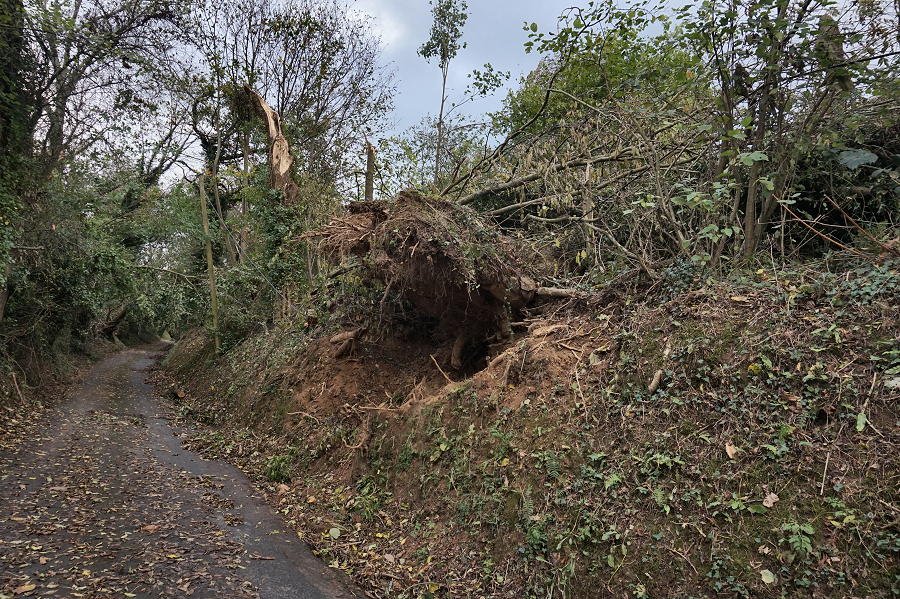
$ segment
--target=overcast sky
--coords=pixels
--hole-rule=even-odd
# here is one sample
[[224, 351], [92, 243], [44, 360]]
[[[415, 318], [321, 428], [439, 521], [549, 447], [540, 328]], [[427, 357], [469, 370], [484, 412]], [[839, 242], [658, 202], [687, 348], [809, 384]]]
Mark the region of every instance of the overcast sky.
[[[555, 30], [559, 14], [574, 3], [561, 0], [468, 0], [468, 18], [460, 41], [468, 43], [451, 63], [448, 79], [448, 102], [458, 102], [469, 82], [467, 76], [475, 69], [483, 70], [484, 63], [491, 63], [495, 69], [511, 73], [510, 85], [516, 87], [520, 75], [527, 74], [536, 66], [540, 56], [535, 52], [526, 55], [523, 45], [528, 38], [523, 28], [526, 23], [536, 22], [542, 31]], [[431, 8], [427, 0], [358, 0], [352, 5], [355, 9], [373, 16], [376, 30], [381, 36], [384, 47], [383, 61], [395, 69], [398, 91], [395, 101], [395, 132], [399, 132], [416, 123], [429, 113], [436, 116], [440, 107], [441, 75], [439, 67], [434, 58], [430, 64], [417, 54], [418, 48], [427, 41], [432, 21]], [[499, 108], [506, 91], [500, 90], [492, 97], [467, 105], [466, 112], [480, 114]]]

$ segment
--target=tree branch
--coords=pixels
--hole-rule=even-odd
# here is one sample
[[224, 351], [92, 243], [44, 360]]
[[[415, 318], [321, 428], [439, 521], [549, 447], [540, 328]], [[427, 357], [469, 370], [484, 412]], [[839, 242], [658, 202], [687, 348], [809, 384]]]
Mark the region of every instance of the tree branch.
[[612, 154], [586, 158], [574, 159], [551, 168], [543, 172], [537, 172], [486, 188], [468, 195], [458, 201], [459, 204], [464, 205], [471, 203], [479, 197], [489, 194], [494, 194], [520, 187], [528, 183], [545, 178], [547, 175], [565, 170], [603, 162], [612, 162], [623, 160], [634, 159], [633, 148], [628, 148]]
[[186, 279], [190, 283], [194, 283], [189, 279], [195, 279], [200, 277], [193, 275], [189, 275], [175, 271], [167, 269], [161, 268], [145, 265], [132, 265], [131, 268], [147, 269], [166, 273], [182, 277]]

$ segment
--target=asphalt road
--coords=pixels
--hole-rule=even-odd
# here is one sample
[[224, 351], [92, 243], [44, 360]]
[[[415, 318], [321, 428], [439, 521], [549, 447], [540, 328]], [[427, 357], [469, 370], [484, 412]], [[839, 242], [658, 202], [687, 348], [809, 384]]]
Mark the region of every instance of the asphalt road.
[[146, 371], [167, 347], [161, 344], [124, 350], [95, 366], [86, 376], [82, 384], [45, 419], [0, 438], [0, 597], [145, 598], [157, 597], [299, 599], [363, 597], [340, 572], [327, 568], [255, 492], [252, 483], [236, 468], [221, 462], [209, 461], [181, 447], [180, 439], [164, 419], [165, 410], [145, 381]]

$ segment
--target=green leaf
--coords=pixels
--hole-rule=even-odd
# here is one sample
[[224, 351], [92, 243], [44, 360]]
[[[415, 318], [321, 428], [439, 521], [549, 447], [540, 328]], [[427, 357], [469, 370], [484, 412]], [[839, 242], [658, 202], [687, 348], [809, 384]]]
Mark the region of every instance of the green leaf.
[[617, 473], [613, 473], [605, 477], [604, 487], [605, 491], [619, 484], [622, 479], [622, 475]]
[[752, 505], [747, 508], [749, 512], [756, 514], [764, 514], [769, 510], [765, 506], [759, 505]]
[[766, 569], [760, 571], [761, 576], [764, 583], [769, 584], [773, 584], [776, 580], [776, 576], [770, 571]]
[[866, 150], [857, 149], [843, 151], [839, 154], [838, 159], [839, 163], [852, 170], [853, 170], [865, 164], [872, 164], [878, 160], [878, 156], [873, 153]]
[[747, 166], [752, 166], [756, 162], [769, 160], [768, 156], [764, 153], [759, 151], [753, 152], [747, 152], [738, 154], [737, 159], [743, 164]]
[[856, 428], [857, 432], [862, 432], [866, 425], [866, 416], [864, 412], [860, 412], [857, 417]]
[[329, 530], [329, 535], [334, 539], [338, 539], [340, 535], [340, 531], [338, 528], [334, 527]]
[[533, 32], [537, 32], [538, 28], [537, 24], [534, 22], [532, 22], [530, 26], [530, 30]]

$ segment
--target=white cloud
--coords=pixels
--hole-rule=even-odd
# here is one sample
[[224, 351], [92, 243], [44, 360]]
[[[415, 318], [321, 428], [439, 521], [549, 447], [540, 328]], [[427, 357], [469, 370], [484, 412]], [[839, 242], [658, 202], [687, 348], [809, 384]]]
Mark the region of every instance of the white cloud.
[[389, 0], [357, 0], [353, 5], [354, 9], [374, 17], [374, 26], [386, 48], [387, 53], [395, 53], [399, 46], [404, 46], [403, 41], [411, 36], [410, 26], [415, 25], [415, 21], [410, 19], [409, 11], [403, 9], [406, 3]]

